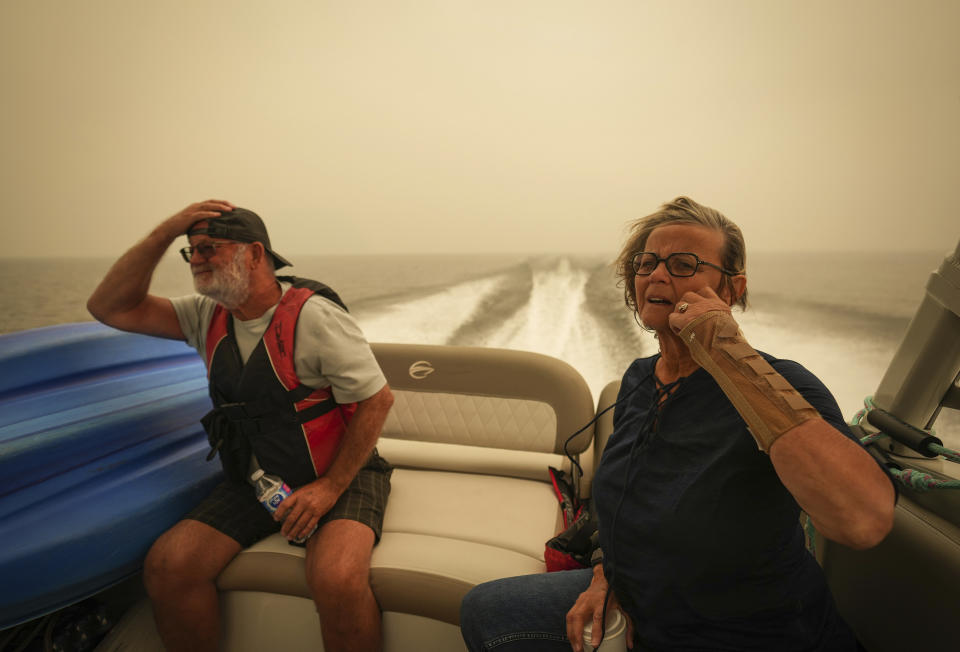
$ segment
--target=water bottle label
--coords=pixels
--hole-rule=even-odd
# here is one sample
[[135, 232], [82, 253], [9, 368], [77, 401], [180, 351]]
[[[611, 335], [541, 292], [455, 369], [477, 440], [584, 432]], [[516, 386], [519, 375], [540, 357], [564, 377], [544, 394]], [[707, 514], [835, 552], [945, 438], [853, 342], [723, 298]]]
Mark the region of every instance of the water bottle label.
[[282, 501], [292, 493], [290, 487], [284, 482], [281, 487], [271, 494], [262, 499], [261, 502], [270, 513], [274, 513]]

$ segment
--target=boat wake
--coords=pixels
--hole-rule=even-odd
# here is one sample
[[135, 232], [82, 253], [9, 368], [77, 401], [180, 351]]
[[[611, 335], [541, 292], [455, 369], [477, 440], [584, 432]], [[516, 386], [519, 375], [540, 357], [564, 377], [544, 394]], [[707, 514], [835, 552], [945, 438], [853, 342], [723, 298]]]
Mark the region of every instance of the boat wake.
[[531, 351], [563, 359], [579, 371], [596, 397], [607, 383], [620, 377], [629, 361], [641, 354], [635, 343], [630, 347], [623, 346], [624, 334], [620, 320], [607, 312], [625, 313], [622, 305], [599, 304], [588, 292], [596, 285], [593, 277], [604, 272], [601, 265], [584, 266], [567, 257], [550, 257], [531, 260], [502, 272], [479, 279], [459, 283], [413, 299], [387, 303], [382, 301], [361, 303], [354, 307], [354, 312], [368, 339], [375, 342], [400, 342], [491, 347]]

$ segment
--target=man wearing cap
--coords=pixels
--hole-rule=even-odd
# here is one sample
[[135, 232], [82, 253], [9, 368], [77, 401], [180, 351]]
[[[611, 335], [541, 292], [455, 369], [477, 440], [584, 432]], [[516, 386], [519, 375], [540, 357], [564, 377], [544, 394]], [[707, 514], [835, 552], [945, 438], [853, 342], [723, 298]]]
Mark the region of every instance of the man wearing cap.
[[[203, 502], [155, 541], [145, 560], [144, 577], [161, 637], [168, 649], [218, 649], [220, 628], [216, 579], [222, 569], [244, 548], [278, 530], [289, 540], [305, 539], [307, 580], [320, 616], [325, 650], [374, 650], [380, 647], [380, 613], [368, 580], [370, 554], [380, 535], [392, 467], [376, 454], [375, 443], [394, 399], [364, 337], [335, 292], [317, 282], [275, 275], [275, 269], [291, 264], [272, 249], [264, 224], [256, 214], [219, 199], [193, 204], [160, 224], [113, 265], [87, 302], [92, 316], [117, 329], [188, 341], [206, 359], [214, 410], [203, 419], [213, 447], [219, 452], [227, 478]], [[190, 265], [198, 295], [169, 299], [149, 294], [152, 272], [175, 238], [187, 234], [190, 245], [180, 251]], [[281, 505], [273, 518], [259, 503], [246, 478], [256, 467], [281, 478], [295, 490]]]

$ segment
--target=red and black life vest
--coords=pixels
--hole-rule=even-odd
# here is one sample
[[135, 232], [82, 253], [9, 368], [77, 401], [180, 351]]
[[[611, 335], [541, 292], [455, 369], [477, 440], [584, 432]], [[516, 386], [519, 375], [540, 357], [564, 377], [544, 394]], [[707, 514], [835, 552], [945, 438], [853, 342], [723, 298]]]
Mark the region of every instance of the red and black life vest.
[[[216, 410], [230, 423], [231, 437], [240, 436], [246, 439], [265, 472], [278, 475], [294, 488], [304, 485], [324, 474], [337, 454], [346, 426], [356, 409], [356, 403], [337, 404], [329, 387], [316, 389], [302, 384], [296, 374], [294, 360], [296, 323], [304, 303], [315, 293], [330, 299], [346, 310], [338, 295], [326, 285], [305, 279], [281, 276], [277, 279], [293, 284], [282, 297], [266, 330], [245, 365], [239, 353], [229, 312], [218, 305], [215, 310], [207, 333], [205, 358], [207, 363], [210, 395]], [[245, 475], [247, 469], [226, 469], [228, 476]]]

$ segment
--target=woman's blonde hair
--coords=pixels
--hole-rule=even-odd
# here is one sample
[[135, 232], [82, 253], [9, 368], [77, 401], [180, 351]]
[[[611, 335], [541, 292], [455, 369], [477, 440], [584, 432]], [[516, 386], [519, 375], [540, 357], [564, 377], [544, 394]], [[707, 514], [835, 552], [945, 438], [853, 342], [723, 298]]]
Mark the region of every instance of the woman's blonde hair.
[[[632, 261], [634, 254], [645, 250], [648, 237], [658, 227], [670, 224], [687, 224], [698, 225], [718, 231], [724, 236], [721, 258], [721, 267], [745, 275], [746, 267], [746, 255], [744, 238], [739, 227], [717, 210], [704, 206], [685, 196], [680, 196], [660, 207], [658, 211], [634, 221], [630, 226], [628, 239], [615, 262], [619, 283], [623, 283], [625, 304], [635, 313], [638, 309], [634, 281], [635, 273], [632, 266]], [[747, 304], [747, 293], [745, 289], [743, 295], [738, 298], [734, 305], [738, 305], [745, 309]], [[723, 274], [723, 283], [733, 294], [733, 285], [728, 274]]]

